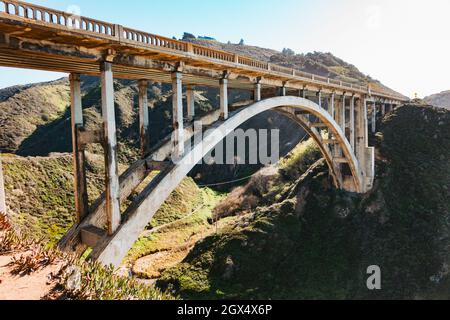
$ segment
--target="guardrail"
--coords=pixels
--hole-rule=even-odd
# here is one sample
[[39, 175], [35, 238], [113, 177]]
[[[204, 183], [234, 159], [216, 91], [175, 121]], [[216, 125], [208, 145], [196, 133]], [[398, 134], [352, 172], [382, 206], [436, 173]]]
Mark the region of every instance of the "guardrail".
[[22, 1], [6, 0], [0, 0], [0, 13], [4, 13], [8, 15], [16, 16], [35, 21], [39, 23], [54, 25], [67, 28], [68, 29], [76, 29], [109, 37], [116, 37], [114, 25], [109, 23], [85, 17], [76, 16], [69, 13], [23, 2]]
[[[299, 70], [256, 60], [251, 58], [199, 45], [160, 36], [93, 19], [85, 17], [72, 15], [65, 12], [31, 4], [17, 0], [0, 0], [0, 16], [4, 15], [18, 17], [40, 24], [47, 25], [70, 30], [80, 31], [103, 38], [114, 39], [120, 42], [139, 45], [146, 47], [155, 47], [164, 48], [179, 52], [188, 53], [197, 56], [215, 60], [222, 62], [231, 63], [260, 70], [307, 79], [319, 83], [337, 86], [346, 89], [356, 89], [362, 91], [368, 92], [370, 88], [316, 75]], [[371, 91], [380, 95], [395, 97], [391, 93]]]

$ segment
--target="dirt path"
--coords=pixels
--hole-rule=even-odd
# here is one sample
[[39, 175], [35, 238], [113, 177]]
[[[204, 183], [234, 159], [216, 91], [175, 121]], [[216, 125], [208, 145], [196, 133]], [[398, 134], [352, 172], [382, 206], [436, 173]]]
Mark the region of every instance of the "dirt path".
[[57, 264], [51, 265], [45, 268], [25, 276], [15, 275], [12, 274], [12, 267], [10, 264], [14, 256], [19, 256], [24, 253], [17, 253], [13, 254], [0, 256], [0, 300], [39, 300], [46, 296], [55, 285], [51, 279], [52, 274], [56, 274], [60, 270], [60, 265]]

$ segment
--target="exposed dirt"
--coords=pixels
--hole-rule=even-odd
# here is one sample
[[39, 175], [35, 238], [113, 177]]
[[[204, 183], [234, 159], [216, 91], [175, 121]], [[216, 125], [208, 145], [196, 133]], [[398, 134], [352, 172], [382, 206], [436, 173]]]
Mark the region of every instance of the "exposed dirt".
[[28, 275], [14, 275], [11, 263], [14, 257], [18, 257], [25, 252], [17, 252], [17, 253], [1, 256], [0, 257], [0, 300], [40, 300], [47, 296], [56, 284], [54, 280], [52, 280], [53, 275], [57, 274], [61, 267], [61, 263], [55, 263]]

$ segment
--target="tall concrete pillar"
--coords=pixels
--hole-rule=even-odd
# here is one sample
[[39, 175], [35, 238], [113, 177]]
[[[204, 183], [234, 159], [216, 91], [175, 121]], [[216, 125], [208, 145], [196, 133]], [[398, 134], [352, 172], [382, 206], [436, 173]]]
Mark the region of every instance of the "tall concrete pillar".
[[254, 90], [254, 101], [256, 102], [261, 101], [261, 84], [262, 83], [259, 82], [255, 83]]
[[384, 102], [381, 106], [381, 110], [382, 116], [383, 118], [386, 114], [386, 105]]
[[300, 90], [300, 97], [304, 98], [305, 100], [306, 98], [306, 93], [307, 91], [305, 87], [304, 89]]
[[363, 167], [365, 160], [365, 151], [368, 146], [368, 133], [367, 100], [358, 99], [356, 105], [355, 133], [356, 135], [356, 147], [355, 149], [357, 158], [361, 167]]
[[283, 85], [280, 89], [280, 96], [286, 96], [286, 87], [284, 83]]
[[173, 97], [172, 106], [173, 126], [174, 132], [172, 140], [173, 146], [173, 157], [177, 159], [181, 158], [184, 153], [184, 134], [183, 111], [182, 88], [182, 72], [173, 72], [172, 75], [172, 85]]
[[376, 133], [376, 120], [377, 113], [376, 102], [374, 102], [372, 108], [372, 112], [371, 125], [372, 133]]
[[118, 169], [117, 154], [116, 122], [115, 113], [114, 86], [113, 79], [112, 64], [108, 62], [102, 62], [101, 67], [102, 97], [102, 115], [104, 124], [105, 148], [105, 160], [106, 168], [105, 172], [106, 196], [106, 210], [108, 226], [108, 233], [112, 236], [121, 224], [120, 201], [120, 190]]
[[339, 126], [341, 123], [341, 111], [340, 113], [341, 105], [341, 101], [339, 99], [335, 99], [334, 104], [334, 119]]
[[322, 107], [322, 93], [323, 92], [319, 91], [317, 93], [318, 100], [318, 104], [321, 109]]
[[195, 98], [194, 91], [192, 87], [193, 86], [187, 86], [186, 89], [187, 110], [187, 116], [189, 121], [193, 121], [193, 120], [195, 116]]
[[330, 97], [329, 106], [329, 113], [334, 120], [335, 114], [335, 93], [333, 92]]
[[148, 96], [147, 92], [148, 88], [148, 82], [145, 80], [141, 80], [139, 83], [139, 112], [140, 134], [141, 155], [143, 159], [147, 154], [148, 149], [149, 145], [149, 117]]
[[352, 96], [350, 102], [349, 124], [349, 135], [350, 143], [352, 147], [353, 150], [355, 150], [355, 96]]
[[343, 94], [342, 99], [342, 103], [339, 110], [340, 114], [339, 118], [340, 120], [339, 124], [345, 135], [346, 131], [346, 98], [345, 94]]
[[6, 214], [6, 195], [4, 183], [4, 179], [2, 163], [1, 154], [0, 156], [0, 213]]
[[71, 100], [71, 117], [72, 139], [74, 174], [74, 185], [75, 207], [77, 218], [77, 222], [79, 223], [88, 215], [88, 198], [86, 178], [86, 171], [85, 162], [86, 164], [85, 151], [80, 146], [78, 142], [79, 131], [84, 125], [82, 106], [81, 86], [80, 75], [78, 74], [71, 74], [69, 78], [70, 82]]
[[[334, 101], [334, 119], [337, 124], [340, 125], [341, 121], [341, 113], [340, 111], [341, 107], [341, 103], [340, 99], [336, 99], [336, 95]], [[334, 144], [333, 147], [333, 156], [336, 157], [341, 157], [342, 155], [342, 151], [341, 147], [337, 144]], [[328, 138], [332, 138], [331, 134]]]
[[220, 105], [221, 117], [223, 120], [227, 120], [228, 118], [229, 111], [228, 106], [228, 79], [224, 78], [220, 80]]

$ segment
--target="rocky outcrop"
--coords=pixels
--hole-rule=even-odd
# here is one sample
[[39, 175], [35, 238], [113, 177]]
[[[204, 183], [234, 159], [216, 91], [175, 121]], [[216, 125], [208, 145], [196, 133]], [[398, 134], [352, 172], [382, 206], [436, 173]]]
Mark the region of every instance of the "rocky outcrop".
[[[184, 262], [164, 273], [158, 284], [163, 288], [172, 285], [184, 298], [295, 299], [449, 299], [450, 286], [448, 250], [450, 243], [450, 112], [443, 109], [409, 105], [401, 107], [385, 119], [377, 140], [379, 155], [377, 161], [377, 177], [373, 190], [363, 196], [332, 189], [325, 165], [317, 165], [293, 183], [281, 187], [280, 196], [271, 204], [262, 204], [240, 220], [234, 227], [206, 239], [194, 248]], [[382, 274], [382, 290], [369, 290], [367, 286], [368, 266], [380, 266]], [[233, 261], [233, 273], [229, 271], [229, 256]]]
[[446, 91], [444, 91], [440, 93], [431, 95], [425, 98], [424, 99], [425, 102], [433, 106], [445, 108], [450, 110], [450, 90]]

